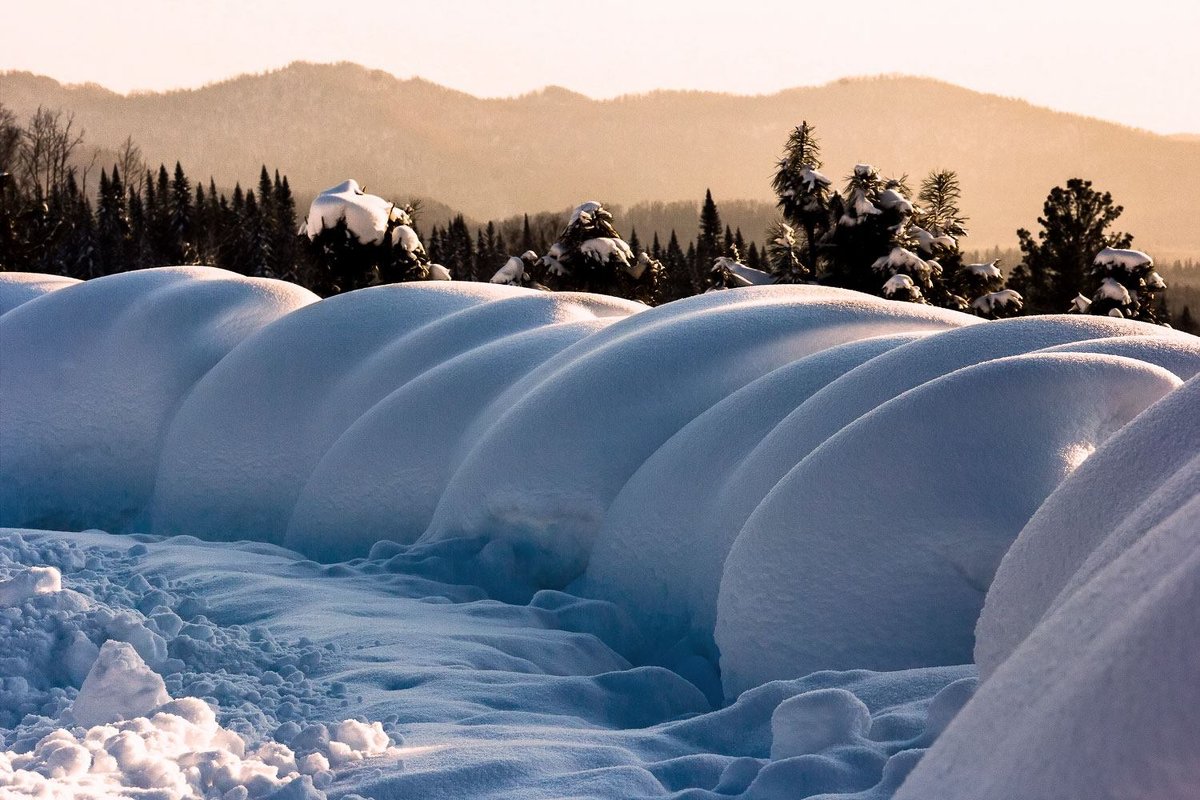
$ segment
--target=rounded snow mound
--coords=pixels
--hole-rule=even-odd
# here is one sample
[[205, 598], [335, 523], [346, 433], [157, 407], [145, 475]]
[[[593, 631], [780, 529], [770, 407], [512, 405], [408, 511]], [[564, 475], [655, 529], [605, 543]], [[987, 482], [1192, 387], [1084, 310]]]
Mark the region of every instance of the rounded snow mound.
[[1006, 549], [1043, 500], [1103, 441], [1148, 406], [1180, 384], [1179, 378], [1158, 367], [1126, 358], [1099, 355], [1035, 354], [994, 360], [938, 378], [881, 405], [824, 442], [775, 485], [744, 526], [728, 555], [721, 583], [715, 636], [721, 652], [722, 677], [727, 697], [769, 680], [848, 666], [886, 670], [969, 662], [972, 654], [974, 626], [991, 578]]
[[9, 272], [0, 272], [0, 315], [26, 302], [56, 290], [79, 283], [77, 279], [62, 276], [39, 273]]
[[[554, 294], [491, 284], [440, 282], [378, 286], [333, 297], [288, 316], [243, 342], [200, 381], [176, 413], [162, 450], [151, 525], [157, 533], [187, 533], [213, 540], [246, 538], [282, 543], [302, 491], [310, 504], [336, 504], [329, 486], [309, 482], [321, 459], [356, 421], [395, 391], [447, 361], [513, 334], [562, 323], [618, 319], [645, 307], [627, 301], [590, 295]], [[339, 531], [313, 530], [300, 522], [294, 540], [312, 545], [306, 554], [327, 560], [346, 553], [346, 545], [336, 540]], [[371, 443], [372, 454], [403, 463], [408, 451], [406, 444], [393, 451]], [[453, 407], [473, 401], [466, 386], [467, 397], [443, 396], [435, 401]], [[392, 407], [393, 412], [407, 417], [409, 409]], [[376, 527], [387, 522], [382, 509]], [[482, 380], [486, 363], [474, 374]]]
[[973, 321], [964, 315], [917, 305], [894, 303], [847, 291], [799, 286], [746, 289], [686, 300], [647, 311], [610, 328], [605, 339], [583, 342], [518, 396], [510, 395], [448, 483], [422, 542], [477, 536], [487, 541], [491, 557], [522, 563], [534, 585], [558, 588], [581, 575], [610, 505], [631, 476], [677, 431], [725, 397], [772, 370], [835, 345], [887, 334], [947, 329]]
[[1110, 440], [1051, 495], [1027, 523], [1001, 563], [978, 622], [974, 655], [983, 678], [992, 675], [1049, 612], [1063, 603], [1067, 596], [1151, 525], [1180, 507], [1200, 489], [1200, 378], [1194, 378], [1149, 409]]
[[1195, 744], [1200, 738], [1200, 687], [1195, 678], [1200, 658], [1200, 628], [1194, 622], [1200, 599], [1200, 461], [1196, 411], [1200, 388], [1196, 379], [1155, 405], [1107, 443], [1055, 493], [1025, 529], [997, 577], [980, 624], [979, 662], [987, 678], [898, 792], [897, 800], [935, 797], [986, 800], [1017, 797], [1033, 799], [1132, 796], [1183, 800], [1194, 797], [1200, 776]]
[[206, 267], [173, 267], [124, 273], [64, 286], [0, 315], [0, 403], [4, 415], [0, 441], [0, 524], [65, 529], [104, 527], [114, 530], [145, 529], [144, 511], [154, 485], [163, 437], [176, 409], [198, 381], [243, 339], [292, 311], [318, 300], [311, 292], [286, 282], [250, 278]]

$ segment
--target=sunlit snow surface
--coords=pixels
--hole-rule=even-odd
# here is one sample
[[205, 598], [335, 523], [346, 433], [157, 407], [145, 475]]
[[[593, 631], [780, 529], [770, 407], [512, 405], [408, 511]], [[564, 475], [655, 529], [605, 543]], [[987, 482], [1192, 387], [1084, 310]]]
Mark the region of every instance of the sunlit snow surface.
[[[1148, 673], [1197, 661], [1193, 617], [1181, 614], [1197, 532], [1188, 504], [1197, 492], [1196, 392], [1200, 339], [1125, 320], [1073, 316], [994, 321], [832, 289], [782, 285], [716, 292], [653, 309], [611, 298], [458, 282], [381, 286], [323, 301], [297, 287], [203, 268], [169, 268], [56, 286], [37, 275], [0, 282], [0, 452], [0, 525], [133, 534], [7, 532], [0, 548], [0, 722], [8, 754], [0, 757], [0, 779], [31, 793], [39, 780], [92, 781], [175, 781], [163, 796], [222, 795], [244, 777], [247, 795], [478, 797], [890, 797], [974, 689], [973, 654], [989, 677], [920, 774], [928, 796], [953, 797], [987, 769], [1001, 798], [1017, 775], [1041, 774], [1064, 797], [1091, 797], [1100, 773], [1024, 770], [1028, 747], [1062, 747], [1051, 760], [1085, 764], [1096, 743], [1070, 733], [1091, 718], [1054, 697], [1100, 705], [1110, 683], [1154, 713], [1143, 726], [1195, 741], [1181, 714], [1198, 700], [1195, 681], [1175, 680], [1172, 703]], [[1189, 751], [1159, 746], [1155, 770], [1121, 769], [1150, 755], [1127, 745], [1106, 754], [1112, 780], [1148, 783], [1165, 798], [1198, 764]], [[76, 691], [90, 681], [131, 691], [116, 732], [68, 730]], [[1061, 649], [1080, 630], [1092, 632], [1087, 668], [1064, 668], [1082, 647]], [[1131, 625], [1159, 661], [1128, 663]], [[998, 724], [1015, 732], [997, 764], [985, 765]], [[1018, 733], [1045, 724], [1042, 713], [1057, 720], [1053, 742]], [[1143, 718], [1110, 700], [1105, 725]], [[186, 714], [164, 713], [155, 674]], [[1146, 583], [1159, 562], [1178, 567], [1169, 583]], [[121, 666], [115, 679], [90, 674], [106, 659]], [[128, 755], [139, 747], [157, 752], [158, 768]], [[1049, 712], [1027, 712], [1026, 685]], [[86, 719], [114, 712], [86, 700]], [[199, 765], [197, 751], [229, 753]], [[1131, 469], [1127, 496], [1112, 488]], [[110, 639], [130, 648], [100, 654]]]

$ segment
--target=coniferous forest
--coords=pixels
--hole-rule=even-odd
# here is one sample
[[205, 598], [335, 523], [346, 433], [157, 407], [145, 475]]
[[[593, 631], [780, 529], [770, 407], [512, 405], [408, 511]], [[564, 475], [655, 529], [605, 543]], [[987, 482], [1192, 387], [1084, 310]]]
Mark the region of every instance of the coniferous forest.
[[1020, 251], [987, 260], [961, 247], [971, 225], [958, 208], [963, 193], [955, 172], [947, 168], [919, 178], [887, 174], [871, 164], [824, 165], [817, 130], [802, 122], [783, 144], [772, 182], [780, 217], [767, 231], [746, 231], [723, 224], [718, 203], [706, 192], [694, 230], [621, 230], [619, 220], [600, 203], [585, 203], [572, 214], [539, 212], [473, 226], [459, 213], [441, 222], [424, 218], [419, 200], [395, 206], [395, 222], [412, 230], [414, 247], [395, 246], [391, 235], [378, 242], [362, 242], [342, 223], [306, 236], [286, 173], [263, 164], [256, 182], [226, 188], [187, 174], [183, 164], [149, 166], [130, 137], [112, 164], [78, 165], [85, 136], [68, 113], [41, 108], [25, 123], [0, 106], [0, 270], [57, 274], [82, 279], [157, 266], [206, 264], [244, 275], [289, 280], [324, 296], [382, 283], [438, 278], [515, 283], [541, 289], [597, 291], [655, 305], [708, 291], [769, 283], [817, 283], [998, 318], [1022, 314], [1067, 312], [1117, 315], [1196, 331], [1196, 290], [1183, 285], [1169, 311], [1167, 283], [1152, 264], [1098, 261], [1101, 251], [1133, 247], [1134, 235], [1117, 230], [1123, 209], [1110, 194], [1081, 177], [1050, 189], [1036, 227], [1017, 231]]

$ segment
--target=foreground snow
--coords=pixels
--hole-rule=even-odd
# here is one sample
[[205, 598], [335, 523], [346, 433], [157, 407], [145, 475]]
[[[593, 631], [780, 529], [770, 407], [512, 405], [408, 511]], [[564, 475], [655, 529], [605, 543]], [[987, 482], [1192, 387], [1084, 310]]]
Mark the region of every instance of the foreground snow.
[[[130, 731], [151, 741], [165, 698], [204, 698], [236, 757], [277, 770], [255, 789], [411, 796], [891, 796], [972, 691], [977, 661], [985, 682], [910, 781], [910, 797], [1041, 796], [1031, 781], [1064, 797], [1095, 797], [1103, 786], [1134, 785], [1177, 798], [1196, 768], [1188, 713], [1200, 690], [1183, 667], [1200, 657], [1188, 608], [1197, 529], [1200, 339], [1123, 319], [1063, 316], [984, 323], [965, 315], [812, 286], [753, 287], [709, 294], [653, 309], [611, 298], [484, 284], [386, 285], [321, 301], [299, 289], [198, 267], [123, 274], [76, 285], [5, 290], [15, 306], [0, 317], [0, 525], [76, 530], [97, 526], [125, 536], [16, 532], [0, 547], [1, 649], [0, 720], [9, 754], [0, 771], [54, 777], [56, 760], [102, 763], [113, 714], [137, 719]], [[403, 748], [402, 764], [368, 748], [354, 765], [323, 751], [329, 768], [301, 770], [302, 743], [340, 741], [330, 730], [349, 716], [389, 739], [372, 748]], [[194, 738], [163, 734], [168, 760], [187, 783]], [[98, 663], [114, 669], [100, 684], [125, 701], [98, 705], [88, 687]], [[1104, 749], [1106, 769], [1087, 766]]]
[[[797, 789], [887, 797], [970, 694], [975, 681], [970, 666], [891, 673], [828, 673], [763, 685], [718, 711], [680, 675], [658, 667], [633, 667], [623, 655], [635, 633], [615, 606], [548, 590], [523, 606], [485, 600], [478, 589], [419, 577], [398, 556], [400, 545], [379, 546], [370, 559], [325, 567], [271, 545], [204, 543], [189, 537], [140, 541], [97, 533], [0, 531], [0, 572], [14, 572], [30, 562], [62, 571], [62, 591], [32, 594], [0, 611], [0, 653], [30, 655], [5, 660], [0, 722], [0, 795], [102, 797], [160, 788], [159, 798], [221, 796], [235, 785], [247, 785], [250, 797], [265, 797], [295, 781], [295, 796], [449, 797], [680, 796], [692, 790], [759, 797], [793, 797]], [[91, 646], [85, 680], [56, 668], [82, 648]]]

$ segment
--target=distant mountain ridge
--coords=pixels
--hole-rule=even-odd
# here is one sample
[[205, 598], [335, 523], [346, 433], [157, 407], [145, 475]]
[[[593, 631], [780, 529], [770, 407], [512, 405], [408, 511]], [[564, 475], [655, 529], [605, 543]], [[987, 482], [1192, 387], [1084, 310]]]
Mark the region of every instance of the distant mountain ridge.
[[949, 167], [959, 172], [971, 231], [968, 248], [1012, 245], [1017, 227], [1034, 228], [1048, 189], [1075, 175], [1091, 179], [1127, 209], [1120, 225], [1161, 258], [1200, 255], [1200, 199], [1200, 139], [1190, 135], [1164, 136], [917, 77], [850, 79], [756, 97], [672, 90], [599, 101], [556, 87], [514, 98], [484, 100], [419, 79], [403, 79], [355, 65], [297, 63], [271, 73], [242, 76], [197, 89], [124, 96], [94, 85], [66, 86], [46, 77], [14, 72], [0, 74], [0, 101], [24, 118], [40, 105], [73, 111], [90, 144], [113, 148], [131, 134], [151, 163], [182, 161], [190, 176], [253, 183], [261, 163], [280, 167], [302, 198], [349, 176], [392, 198], [429, 197], [481, 219], [563, 208], [590, 197], [626, 206], [645, 201], [699, 200], [710, 187], [718, 203], [738, 199], [772, 201], [770, 178], [789, 129], [804, 119], [815, 125], [823, 147], [825, 172], [840, 181], [858, 161], [874, 163], [886, 175], [908, 174], [913, 185], [931, 169]]

